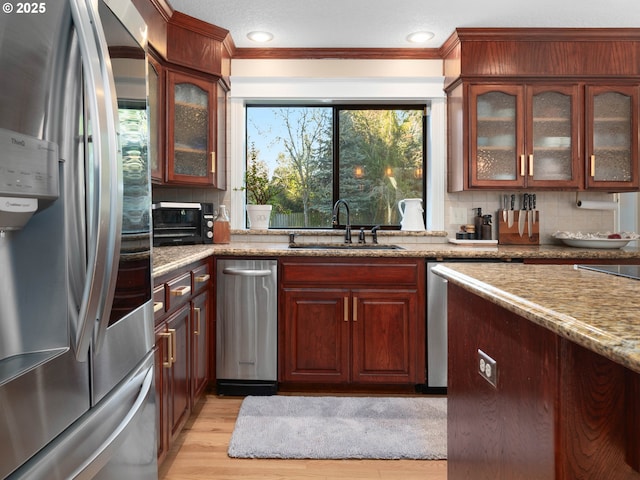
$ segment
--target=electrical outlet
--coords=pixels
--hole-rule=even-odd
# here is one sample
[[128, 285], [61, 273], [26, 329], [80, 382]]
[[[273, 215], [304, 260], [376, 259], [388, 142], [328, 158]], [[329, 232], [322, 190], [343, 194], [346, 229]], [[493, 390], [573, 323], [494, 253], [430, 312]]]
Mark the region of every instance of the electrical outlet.
[[497, 362], [485, 353], [482, 350], [478, 349], [478, 363], [479, 371], [480, 375], [492, 385], [497, 388]]
[[450, 225], [460, 225], [467, 224], [467, 209], [464, 207], [450, 207]]

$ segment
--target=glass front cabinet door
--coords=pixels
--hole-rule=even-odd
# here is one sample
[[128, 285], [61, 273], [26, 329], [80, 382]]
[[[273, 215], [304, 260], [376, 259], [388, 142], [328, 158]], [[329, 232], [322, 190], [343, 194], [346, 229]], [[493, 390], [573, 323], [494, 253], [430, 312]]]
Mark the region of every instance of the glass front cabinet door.
[[639, 158], [639, 147], [638, 143], [640, 110], [639, 103], [639, 86], [586, 86], [586, 153], [587, 187], [605, 189], [613, 191], [635, 190], [639, 185], [638, 164]]
[[578, 187], [581, 179], [581, 165], [578, 148], [579, 124], [579, 90], [577, 85], [559, 87], [520, 85], [471, 85], [470, 90], [470, 187], [510, 188], [561, 188]]
[[176, 72], [168, 72], [168, 134], [167, 149], [168, 171], [168, 183], [176, 183], [210, 185], [215, 185], [216, 175], [216, 84], [207, 80]]
[[469, 187], [517, 187], [524, 186], [524, 177], [521, 175], [519, 157], [524, 147], [524, 90], [522, 86], [514, 85], [471, 85], [469, 90], [470, 112]]
[[580, 90], [578, 85], [569, 85], [565, 86], [527, 86], [527, 105], [525, 157], [521, 163], [521, 172], [526, 173], [526, 187], [578, 188], [582, 182], [583, 167], [580, 158], [579, 143], [581, 110], [580, 99]]

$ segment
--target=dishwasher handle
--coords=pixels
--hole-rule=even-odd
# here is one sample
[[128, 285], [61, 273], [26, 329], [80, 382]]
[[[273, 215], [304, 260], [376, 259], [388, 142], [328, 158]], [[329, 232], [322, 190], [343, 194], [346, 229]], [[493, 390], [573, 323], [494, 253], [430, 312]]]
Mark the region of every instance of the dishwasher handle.
[[246, 269], [229, 267], [223, 269], [223, 274], [250, 277], [263, 277], [272, 275], [272, 270], [258, 269]]

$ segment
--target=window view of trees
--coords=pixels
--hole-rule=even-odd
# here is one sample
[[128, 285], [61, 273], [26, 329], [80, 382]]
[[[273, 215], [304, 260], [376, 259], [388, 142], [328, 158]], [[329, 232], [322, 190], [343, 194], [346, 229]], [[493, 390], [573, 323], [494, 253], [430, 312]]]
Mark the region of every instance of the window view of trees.
[[[270, 203], [274, 206], [270, 227], [275, 228], [331, 228], [333, 204], [340, 198], [349, 202], [352, 226], [381, 226], [399, 229], [400, 219], [397, 203], [404, 198], [425, 198], [423, 175], [425, 165], [423, 107], [415, 106], [404, 107], [290, 106], [247, 106], [247, 163], [255, 163], [268, 172], [268, 181], [274, 185], [285, 185]], [[343, 210], [339, 220], [342, 225], [347, 221]]]

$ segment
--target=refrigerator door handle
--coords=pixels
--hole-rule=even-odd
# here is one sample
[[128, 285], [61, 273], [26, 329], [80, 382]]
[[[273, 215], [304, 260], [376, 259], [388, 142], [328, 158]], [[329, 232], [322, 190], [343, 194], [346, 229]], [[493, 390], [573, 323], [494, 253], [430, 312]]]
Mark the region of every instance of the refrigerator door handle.
[[115, 88], [106, 42], [96, 8], [90, 0], [69, 0], [73, 19], [77, 32], [88, 94], [87, 98], [94, 156], [92, 164], [88, 166], [89, 174], [87, 220], [88, 251], [87, 279], [82, 296], [76, 338], [76, 357], [80, 362], [87, 359], [89, 347], [93, 338], [95, 321], [99, 320], [95, 349], [99, 350], [108, 324], [116, 280], [115, 270], [119, 261], [122, 208], [122, 181], [118, 163], [117, 110]]
[[[70, 478], [77, 480], [94, 478], [97, 473], [108, 462], [122, 442], [124, 441], [129, 433], [130, 427], [136, 423], [136, 419], [141, 413], [153, 386], [154, 366], [142, 372], [131, 380], [134, 387], [144, 375], [140, 392], [130, 410], [117, 427], [86, 461]], [[125, 401], [129, 389], [122, 392], [122, 401]]]

